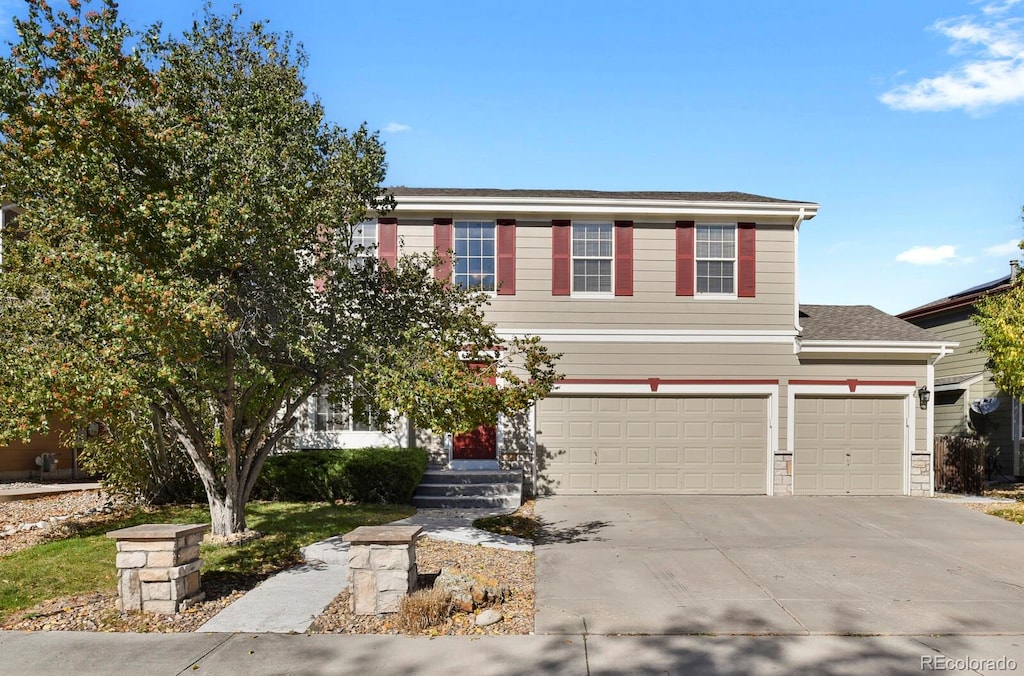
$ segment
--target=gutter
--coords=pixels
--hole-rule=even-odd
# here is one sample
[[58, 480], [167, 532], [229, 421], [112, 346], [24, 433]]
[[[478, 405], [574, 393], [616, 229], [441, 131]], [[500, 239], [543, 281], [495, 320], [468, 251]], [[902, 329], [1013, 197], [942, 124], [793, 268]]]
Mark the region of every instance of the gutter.
[[853, 352], [871, 354], [883, 353], [896, 354], [937, 354], [944, 356], [953, 352], [953, 348], [959, 347], [959, 342], [939, 341], [935, 342], [927, 341], [852, 341], [830, 340], [812, 340], [804, 339], [801, 345], [801, 352], [810, 353], [834, 353]]

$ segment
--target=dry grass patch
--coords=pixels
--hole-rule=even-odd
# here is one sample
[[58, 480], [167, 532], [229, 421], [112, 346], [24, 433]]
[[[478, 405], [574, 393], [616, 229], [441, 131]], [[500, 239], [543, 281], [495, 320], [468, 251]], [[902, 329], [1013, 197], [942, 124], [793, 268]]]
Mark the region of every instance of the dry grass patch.
[[453, 609], [453, 603], [451, 595], [446, 591], [440, 588], [430, 588], [419, 590], [402, 598], [396, 618], [396, 626], [404, 633], [416, 633], [442, 624], [451, 616]]

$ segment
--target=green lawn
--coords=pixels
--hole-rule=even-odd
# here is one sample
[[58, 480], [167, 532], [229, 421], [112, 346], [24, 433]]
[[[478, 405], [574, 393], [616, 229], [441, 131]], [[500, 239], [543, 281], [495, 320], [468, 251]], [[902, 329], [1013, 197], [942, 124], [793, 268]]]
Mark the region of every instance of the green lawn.
[[[52, 598], [96, 591], [114, 590], [116, 586], [115, 543], [104, 535], [108, 531], [144, 523], [209, 523], [209, 513], [205, 507], [171, 506], [143, 512], [82, 531], [66, 539], [44, 543], [0, 559], [0, 621], [13, 612]], [[270, 574], [300, 561], [299, 548], [325, 538], [349, 531], [360, 525], [375, 525], [410, 516], [416, 509], [403, 505], [335, 505], [327, 503], [251, 503], [246, 510], [249, 528], [265, 533], [265, 537], [236, 546], [202, 544], [203, 574], [215, 571], [246, 576]]]

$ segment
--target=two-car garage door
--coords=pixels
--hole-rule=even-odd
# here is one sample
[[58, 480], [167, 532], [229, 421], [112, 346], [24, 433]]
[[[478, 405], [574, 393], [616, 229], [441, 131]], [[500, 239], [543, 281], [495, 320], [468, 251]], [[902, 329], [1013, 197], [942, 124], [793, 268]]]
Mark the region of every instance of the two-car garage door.
[[562, 494], [628, 493], [765, 494], [767, 485], [768, 431], [768, 401], [767, 397], [579, 396], [555, 396], [541, 401], [537, 408], [537, 450], [541, 491]]
[[[663, 494], [766, 494], [768, 485], [769, 421], [767, 397], [689, 396], [552, 396], [537, 405], [537, 453], [539, 489], [541, 493], [576, 494], [658, 493]], [[793, 494], [798, 495], [903, 495], [905, 491], [908, 406], [906, 397], [838, 396], [796, 396], [793, 402]]]

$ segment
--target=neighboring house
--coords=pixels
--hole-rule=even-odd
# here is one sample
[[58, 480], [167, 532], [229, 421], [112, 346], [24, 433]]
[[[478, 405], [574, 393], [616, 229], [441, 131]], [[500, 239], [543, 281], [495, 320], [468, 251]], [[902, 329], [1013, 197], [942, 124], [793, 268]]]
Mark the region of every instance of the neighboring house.
[[[396, 210], [361, 227], [365, 240], [372, 230], [379, 257], [391, 260], [403, 252], [455, 251], [435, 272], [492, 295], [486, 315], [505, 337], [536, 335], [562, 357], [557, 367], [564, 376], [553, 393], [524, 414], [457, 438], [417, 432], [404, 425], [396, 444], [423, 443], [431, 449], [433, 464], [456, 468], [521, 467], [527, 493], [590, 494], [615, 493], [819, 495], [929, 495], [932, 491], [932, 403], [921, 405], [921, 392], [933, 390], [934, 363], [957, 345], [868, 306], [798, 306], [797, 253], [800, 225], [816, 215], [819, 205], [739, 193], [627, 192], [527, 190], [423, 189], [394, 187]], [[380, 434], [353, 428], [328, 431], [330, 415], [314, 403], [306, 409], [297, 441], [301, 447], [349, 445], [356, 435]]]
[[[1024, 475], [1021, 456], [1022, 420], [1021, 401], [1001, 392], [992, 381], [987, 366], [988, 356], [977, 349], [981, 333], [971, 318], [977, 302], [986, 297], [1003, 293], [1010, 288], [1019, 271], [1019, 263], [1012, 261], [1010, 274], [902, 313], [897, 316], [928, 331], [936, 337], [960, 342], [957, 354], [936, 364], [935, 401], [935, 434], [940, 435], [958, 435], [976, 432], [984, 434], [988, 441], [987, 470], [990, 479], [1011, 479]], [[985, 398], [995, 398], [1000, 403], [995, 411], [985, 414], [971, 410], [971, 404]]]
[[[33, 437], [29, 443], [16, 442], [7, 446], [0, 446], [0, 479], [21, 479], [28, 478], [41, 470], [35, 461], [44, 454], [52, 454], [57, 461], [54, 471], [49, 476], [70, 476], [74, 473], [77, 458], [75, 450], [62, 446], [59, 439], [59, 432], [67, 427], [56, 426], [49, 434]], [[13, 204], [2, 204], [0, 208], [0, 267], [3, 261], [3, 234], [17, 218], [19, 211]]]

